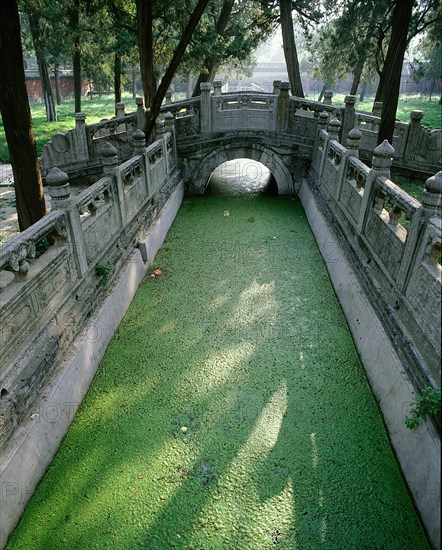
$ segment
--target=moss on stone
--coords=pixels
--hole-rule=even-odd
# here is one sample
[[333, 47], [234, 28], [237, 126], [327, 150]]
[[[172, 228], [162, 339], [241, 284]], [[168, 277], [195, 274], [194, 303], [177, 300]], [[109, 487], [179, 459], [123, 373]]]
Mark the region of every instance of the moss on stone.
[[291, 548], [428, 548], [427, 542], [392, 451], [381, 417], [300, 202], [286, 198], [231, 199], [224, 197], [187, 198], [152, 268], [160, 268], [162, 275], [146, 277], [107, 352], [94, 381], [61, 448], [34, 495], [8, 548], [156, 548], [210, 549]]

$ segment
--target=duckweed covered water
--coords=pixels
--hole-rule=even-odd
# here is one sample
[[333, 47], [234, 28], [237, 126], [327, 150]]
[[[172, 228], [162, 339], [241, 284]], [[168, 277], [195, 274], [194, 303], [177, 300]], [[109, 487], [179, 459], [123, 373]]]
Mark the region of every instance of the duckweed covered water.
[[8, 548], [45, 549], [81, 548], [216, 549], [420, 549], [428, 544], [403, 481], [345, 321], [301, 206], [294, 199], [273, 197], [246, 199], [219, 197], [187, 198], [154, 265], [164, 274], [146, 277], [108, 350], [88, 394], [57, 455], [33, 497]]

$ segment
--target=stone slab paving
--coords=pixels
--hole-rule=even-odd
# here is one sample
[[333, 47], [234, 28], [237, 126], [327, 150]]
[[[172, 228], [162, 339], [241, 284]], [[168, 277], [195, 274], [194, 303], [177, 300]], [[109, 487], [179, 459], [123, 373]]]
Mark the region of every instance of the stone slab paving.
[[8, 547], [42, 549], [74, 548], [223, 549], [236, 550], [280, 548], [301, 549], [383, 548], [424, 549], [428, 544], [393, 453], [381, 417], [302, 207], [296, 199], [264, 197], [241, 199], [214, 196], [186, 199], [150, 272], [141, 285], [126, 316], [113, 338], [86, 398], [52, 465], [37, 489]]

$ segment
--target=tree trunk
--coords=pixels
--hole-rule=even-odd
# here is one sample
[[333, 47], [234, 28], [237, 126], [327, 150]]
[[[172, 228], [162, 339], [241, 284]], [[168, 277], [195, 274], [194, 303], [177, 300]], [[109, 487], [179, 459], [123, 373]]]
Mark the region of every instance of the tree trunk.
[[378, 90], [380, 89], [379, 100], [383, 102], [383, 108], [380, 126], [378, 136], [378, 144], [383, 142], [386, 138], [392, 144], [398, 101], [399, 97], [402, 68], [405, 52], [407, 45], [407, 37], [409, 25], [412, 13], [412, 9], [414, 0], [397, 0], [392, 17], [392, 31]]
[[320, 102], [322, 101], [324, 94], [324, 93], [326, 89], [326, 84], [323, 85], [321, 90], [317, 101]]
[[360, 92], [359, 101], [362, 102], [364, 101], [367, 88], [367, 82], [365, 81], [363, 81], [362, 86]]
[[304, 94], [300, 74], [299, 64], [296, 47], [293, 28], [292, 9], [292, 0], [279, 0], [280, 12], [280, 18], [283, 41], [283, 47], [292, 95], [303, 98]]
[[80, 0], [74, 0], [73, 5], [70, 11], [70, 26], [73, 33], [74, 39], [73, 62], [74, 92], [75, 108], [75, 112], [81, 112], [81, 97], [82, 93], [81, 78], [81, 50], [79, 22], [79, 18]]
[[431, 103], [432, 99], [432, 95], [434, 90], [436, 79], [433, 78], [431, 83], [431, 87], [429, 96], [429, 100]]
[[152, 27], [153, 23], [152, 6], [153, 0], [136, 0], [137, 20], [137, 31], [140, 62], [141, 79], [144, 92], [145, 107], [148, 108], [152, 106], [155, 95], [157, 89], [153, 63], [153, 31]]
[[133, 99], [135, 99], [137, 90], [136, 87], [136, 73], [134, 68], [133, 67], [131, 71], [132, 83], [132, 95]]
[[[212, 82], [214, 78], [216, 70], [216, 59], [213, 54], [209, 53], [204, 60], [202, 68], [193, 91], [192, 97], [200, 96], [200, 84], [203, 82]], [[228, 24], [234, 4], [235, 0], [224, 0], [220, 14], [216, 24], [216, 32], [218, 36], [222, 36], [224, 33]]]
[[117, 52], [115, 52], [114, 59], [114, 85], [115, 103], [121, 102], [121, 55]]
[[59, 63], [55, 63], [54, 66], [54, 77], [55, 83], [56, 99], [57, 105], [61, 105], [62, 103], [62, 97], [60, 85], [59, 67]]
[[192, 75], [188, 73], [187, 80], [186, 99], [190, 99], [192, 96], [193, 82]]
[[162, 102], [178, 67], [187, 46], [198, 23], [207, 5], [209, 0], [199, 0], [195, 8], [192, 13], [170, 63], [155, 95], [144, 130], [146, 140], [150, 140], [150, 134], [154, 128], [156, 119], [159, 113]]
[[24, 230], [43, 217], [46, 213], [40, 169], [37, 156], [25, 80], [17, 0], [1, 0], [0, 5], [0, 19], [2, 23], [2, 30], [0, 34], [0, 108], [13, 171], [18, 219], [20, 230]]
[[39, 16], [36, 12], [28, 14], [29, 24], [38, 66], [42, 96], [45, 104], [46, 116], [48, 122], [52, 122], [57, 121], [57, 116], [50, 77], [39, 26]]
[[350, 95], [356, 95], [360, 82], [365, 62], [365, 58], [360, 60], [357, 64], [353, 73], [353, 79], [350, 91]]

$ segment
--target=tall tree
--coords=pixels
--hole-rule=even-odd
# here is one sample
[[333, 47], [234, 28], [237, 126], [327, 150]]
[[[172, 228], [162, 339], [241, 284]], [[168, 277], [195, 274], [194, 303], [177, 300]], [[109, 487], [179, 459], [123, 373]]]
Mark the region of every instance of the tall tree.
[[40, 24], [40, 16], [38, 12], [28, 8], [28, 18], [36, 57], [39, 71], [40, 83], [43, 97], [45, 105], [47, 121], [50, 122], [57, 121], [57, 115], [48, 66], [44, 44], [44, 39]]
[[145, 106], [150, 107], [153, 103], [156, 91], [156, 81], [154, 69], [153, 27], [153, 0], [136, 0], [137, 16], [137, 29], [140, 64], [141, 78], [143, 86]]
[[[215, 71], [217, 67], [217, 61], [216, 57], [212, 51], [210, 51], [203, 61], [203, 65], [196, 83], [194, 89], [192, 96], [194, 97], [200, 95], [200, 86], [202, 82], [212, 82], [215, 75]], [[216, 36], [215, 40], [219, 40], [223, 35], [227, 27], [231, 15], [235, 0], [224, 0], [222, 6], [220, 14], [215, 26]]]
[[413, 5], [414, 0], [397, 0], [394, 10], [392, 20], [392, 30], [384, 65], [379, 86], [383, 93], [379, 96], [379, 100], [383, 102], [382, 116], [378, 134], [378, 144], [383, 142], [386, 138], [392, 144], [397, 107], [399, 96], [403, 61], [407, 45], [407, 36], [411, 18]]
[[74, 100], [75, 106], [74, 108], [75, 112], [81, 112], [82, 79], [81, 72], [81, 53], [80, 30], [80, 0], [73, 0], [69, 10], [69, 25], [73, 40], [73, 49], [72, 60], [74, 84]]
[[298, 97], [304, 97], [304, 95], [300, 73], [298, 57], [294, 35], [292, 13], [292, 0], [279, 0], [280, 12], [280, 20], [282, 33], [284, 54], [289, 78], [290, 86], [292, 94]]
[[2, 29], [0, 33], [0, 109], [8, 145], [13, 172], [16, 196], [17, 211], [20, 230], [25, 229], [43, 217], [46, 212], [41, 176], [36, 150], [32, 127], [32, 123], [25, 81], [18, 9], [17, 0], [1, 0], [0, 5], [0, 19], [2, 23]]
[[149, 139], [159, 113], [162, 102], [179, 65], [188, 44], [192, 37], [192, 35], [202, 16], [209, 0], [199, 0], [190, 16], [186, 27], [175, 50], [172, 58], [155, 95], [151, 105], [148, 118], [144, 130], [147, 139]]

